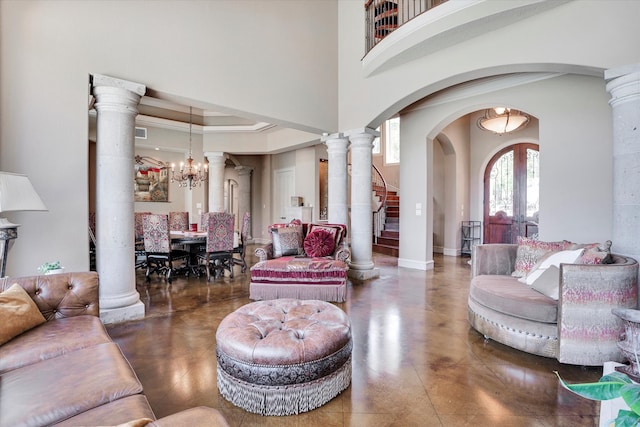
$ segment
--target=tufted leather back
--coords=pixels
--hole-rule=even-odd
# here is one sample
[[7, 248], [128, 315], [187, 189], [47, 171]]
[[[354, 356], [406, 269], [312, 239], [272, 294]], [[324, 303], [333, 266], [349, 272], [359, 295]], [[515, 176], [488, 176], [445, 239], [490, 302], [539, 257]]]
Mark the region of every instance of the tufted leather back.
[[84, 315], [91, 315], [99, 317], [99, 287], [98, 274], [94, 272], [77, 272], [69, 273], [10, 278], [12, 277], [0, 278], [0, 293], [16, 283], [23, 287], [32, 298], [47, 321], [63, 318]]

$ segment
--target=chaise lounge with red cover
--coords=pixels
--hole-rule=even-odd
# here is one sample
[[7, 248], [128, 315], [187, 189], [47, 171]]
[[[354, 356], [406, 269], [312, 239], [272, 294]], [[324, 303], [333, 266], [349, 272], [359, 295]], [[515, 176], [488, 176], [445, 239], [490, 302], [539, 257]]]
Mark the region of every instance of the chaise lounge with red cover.
[[261, 260], [251, 267], [250, 300], [264, 300], [284, 298], [309, 299], [337, 302], [345, 302], [346, 296], [347, 262], [351, 254], [345, 242], [347, 230], [343, 224], [304, 224], [295, 220], [288, 224], [274, 224], [269, 227], [272, 242], [255, 250], [255, 255]]

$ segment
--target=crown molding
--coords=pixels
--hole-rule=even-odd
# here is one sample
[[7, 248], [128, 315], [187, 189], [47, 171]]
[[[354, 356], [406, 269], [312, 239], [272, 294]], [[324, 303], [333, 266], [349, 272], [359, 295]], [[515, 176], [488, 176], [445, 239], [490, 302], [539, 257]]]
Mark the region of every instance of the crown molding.
[[[199, 134], [224, 133], [244, 132], [245, 133], [258, 133], [276, 127], [273, 123], [259, 122], [258, 123], [247, 125], [233, 125], [211, 126], [203, 126], [196, 124], [192, 124], [192, 132]], [[139, 114], [136, 118], [136, 126], [146, 126], [165, 129], [187, 132], [189, 131], [189, 123], [187, 123]]]

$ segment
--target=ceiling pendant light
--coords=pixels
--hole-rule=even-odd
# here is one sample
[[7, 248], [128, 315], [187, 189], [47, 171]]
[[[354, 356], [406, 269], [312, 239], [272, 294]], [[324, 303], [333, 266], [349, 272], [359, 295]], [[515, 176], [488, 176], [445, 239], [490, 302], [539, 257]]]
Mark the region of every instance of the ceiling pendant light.
[[190, 105], [189, 128], [189, 155], [185, 162], [181, 162], [179, 171], [176, 172], [175, 167], [175, 163], [170, 164], [172, 172], [171, 177], [171, 182], [177, 182], [179, 187], [188, 187], [190, 191], [194, 186], [201, 186], [202, 182], [206, 181], [208, 177], [208, 165], [205, 163], [203, 167], [200, 163], [196, 165], [193, 164], [192, 151], [192, 108]]
[[506, 133], [513, 132], [522, 129], [527, 126], [530, 120], [529, 115], [513, 109], [504, 107], [496, 107], [486, 110], [484, 116], [479, 118], [477, 124], [481, 129], [489, 131], [499, 135]]

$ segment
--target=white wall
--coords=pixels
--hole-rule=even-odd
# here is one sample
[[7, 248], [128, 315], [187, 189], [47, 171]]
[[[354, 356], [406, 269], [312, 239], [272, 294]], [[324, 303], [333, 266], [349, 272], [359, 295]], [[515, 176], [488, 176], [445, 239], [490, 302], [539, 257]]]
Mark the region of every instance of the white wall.
[[[339, 1], [339, 77], [340, 131], [367, 126], [375, 128], [384, 120], [420, 99], [453, 86], [479, 78], [517, 72], [534, 72], [545, 71], [578, 73], [601, 77], [604, 69], [640, 62], [640, 56], [636, 41], [640, 39], [640, 27], [637, 23], [640, 12], [640, 3], [632, 0], [606, 2], [606, 8], [601, 1], [570, 1], [516, 22], [515, 19], [493, 28], [490, 19], [480, 23], [489, 28], [484, 32], [475, 27], [458, 28], [424, 44], [411, 48], [393, 35], [379, 44], [373, 51], [391, 46], [404, 55], [401, 61], [397, 61], [384, 70], [369, 75], [364, 71], [365, 56], [363, 36], [365, 32], [362, 5], [359, 1]], [[470, 15], [472, 8], [510, 8], [515, 2], [479, 2], [471, 8], [468, 2], [449, 2], [437, 8], [466, 7], [465, 16]], [[428, 22], [431, 14], [427, 13], [414, 19], [415, 23]], [[439, 23], [430, 27], [444, 31], [448, 29]], [[456, 37], [456, 43], [447, 45], [447, 37]], [[413, 31], [404, 38], [409, 39], [418, 32]], [[535, 2], [516, 2], [521, 5]], [[552, 1], [545, 4], [555, 6]]]
[[[135, 139], [135, 154], [155, 158], [169, 164], [175, 164], [177, 171], [181, 162], [185, 162], [189, 152], [189, 137], [188, 128], [182, 131], [144, 126], [147, 130], [147, 139]], [[197, 187], [190, 190], [178, 187], [178, 183], [169, 183], [169, 202], [135, 202], [135, 211], [150, 211], [156, 213], [167, 213], [171, 211], [189, 211], [190, 222], [199, 222], [197, 203], [205, 207], [205, 186]], [[206, 160], [202, 148], [202, 135], [192, 131], [191, 140], [192, 154], [195, 164], [204, 164]]]
[[88, 270], [88, 144], [87, 107], [89, 74], [97, 73], [145, 84], [155, 95], [195, 100], [193, 104], [219, 107], [222, 112], [240, 113], [277, 124], [295, 124], [297, 129], [316, 133], [337, 129], [337, 4], [335, 0], [305, 2], [248, 0], [244, 1], [174, 1], [150, 2], [138, 0], [123, 2], [97, 1], [3, 1], [0, 6], [0, 170], [27, 174], [48, 207], [48, 212], [8, 214], [9, 218], [23, 225], [8, 261], [7, 274], [15, 276], [35, 273], [35, 268], [42, 260], [61, 259], [69, 271]]
[[[568, 240], [584, 243], [610, 239], [612, 230], [612, 151], [611, 117], [602, 79], [583, 76], [563, 75], [476, 96], [460, 97], [450, 102], [424, 102], [415, 105], [401, 116], [401, 138], [402, 174], [406, 163], [411, 166], [401, 176], [401, 211], [411, 211], [415, 203], [425, 198], [433, 191], [428, 170], [432, 169], [431, 160], [423, 154], [428, 150], [428, 141], [456, 117], [466, 114], [468, 109], [484, 108], [494, 105], [509, 105], [533, 114], [539, 119], [540, 127], [536, 129], [535, 122], [523, 131], [500, 137], [479, 130], [475, 125], [475, 115], [469, 121], [469, 137], [470, 157], [469, 170], [470, 205], [469, 219], [482, 219], [482, 184], [484, 169], [491, 156], [502, 147], [519, 142], [540, 142], [540, 238], [544, 240]], [[431, 260], [431, 252], [425, 251], [424, 242], [429, 240], [431, 235], [429, 220], [417, 220], [412, 214], [401, 218], [400, 259], [407, 264], [428, 264]], [[428, 171], [418, 175], [419, 169]], [[456, 153], [465, 151], [456, 149]]]

